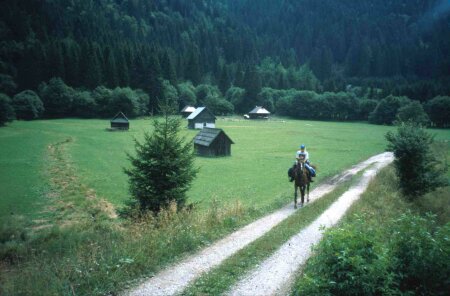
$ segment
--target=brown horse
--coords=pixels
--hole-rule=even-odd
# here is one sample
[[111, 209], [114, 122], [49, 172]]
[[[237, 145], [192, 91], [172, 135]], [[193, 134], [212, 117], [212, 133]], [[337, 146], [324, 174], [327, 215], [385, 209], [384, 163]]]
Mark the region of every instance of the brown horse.
[[297, 208], [297, 195], [298, 189], [300, 189], [301, 195], [301, 202], [300, 207], [302, 207], [304, 203], [304, 199], [305, 193], [306, 190], [307, 198], [307, 202], [309, 202], [309, 189], [310, 185], [309, 172], [307, 168], [305, 166], [304, 160], [300, 158], [299, 160], [298, 158], [297, 164], [294, 169], [294, 185], [295, 189], [294, 200], [294, 208]]

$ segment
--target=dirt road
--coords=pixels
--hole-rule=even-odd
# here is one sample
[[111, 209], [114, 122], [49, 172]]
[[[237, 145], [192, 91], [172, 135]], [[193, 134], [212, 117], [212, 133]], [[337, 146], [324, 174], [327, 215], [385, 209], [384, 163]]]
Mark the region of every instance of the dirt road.
[[369, 183], [380, 169], [392, 162], [393, 158], [392, 154], [386, 154], [375, 165], [365, 171], [360, 181], [349, 189], [320, 216], [313, 222], [283, 245], [270, 257], [262, 263], [253, 271], [234, 286], [228, 294], [235, 296], [248, 296], [284, 295], [288, 294], [292, 283], [299, 268], [304, 264], [311, 254], [311, 247], [316, 244], [321, 240], [323, 233], [322, 227], [328, 228], [334, 225], [342, 218], [353, 203], [358, 200], [362, 193], [366, 190]]
[[[201, 275], [219, 264], [224, 260], [240, 250], [269, 231], [296, 211], [292, 203], [279, 210], [252, 223], [235, 232], [198, 253], [187, 258], [181, 262], [162, 271], [133, 290], [127, 291], [125, 295], [135, 296], [142, 295], [174, 295], [181, 292], [192, 282]], [[374, 164], [375, 167], [367, 171], [364, 175], [370, 174], [375, 175], [379, 168], [391, 162], [392, 157], [392, 153], [383, 153], [378, 155], [374, 156], [331, 179], [328, 183], [322, 184], [312, 191], [310, 195], [310, 202], [313, 202], [328, 193], [334, 190], [336, 186], [352, 177], [352, 176]], [[236, 295], [255, 295], [255, 292], [247, 292], [247, 285], [256, 287], [251, 285], [252, 281], [250, 277], [246, 282], [242, 282], [229, 293]], [[333, 205], [323, 214], [325, 220], [320, 220], [322, 224], [328, 225], [326, 221], [327, 217], [333, 217], [335, 211], [341, 212], [339, 204]], [[312, 244], [318, 239], [317, 234], [314, 234], [311, 239]], [[294, 261], [291, 253], [288, 257], [290, 264]], [[255, 286], [260, 287], [262, 295], [267, 295], [262, 292], [265, 287], [257, 285]], [[316, 229], [319, 225], [314, 224], [315, 226], [310, 225], [308, 228]], [[352, 195], [356, 196], [359, 194], [355, 191]], [[297, 240], [303, 241], [305, 238], [297, 238]], [[278, 290], [273, 288], [271, 290], [276, 291]], [[293, 270], [290, 266], [288, 270]]]

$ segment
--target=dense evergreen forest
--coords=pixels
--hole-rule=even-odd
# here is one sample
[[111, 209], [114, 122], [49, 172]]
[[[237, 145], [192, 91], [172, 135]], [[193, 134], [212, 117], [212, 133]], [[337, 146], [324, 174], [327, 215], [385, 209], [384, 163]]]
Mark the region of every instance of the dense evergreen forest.
[[[381, 100], [391, 95], [403, 102], [403, 97], [419, 101], [433, 121], [436, 106], [449, 112], [450, 78], [450, 5], [448, 1], [436, 0], [335, 0], [119, 0], [3, 0], [0, 12], [0, 92], [4, 101], [9, 97], [18, 105], [42, 98], [46, 117], [77, 116], [109, 116], [120, 107], [134, 116], [156, 112], [157, 101], [166, 98], [179, 104], [208, 105], [218, 114], [247, 112], [258, 103], [277, 113], [296, 117], [341, 120], [367, 120]], [[292, 111], [297, 103], [314, 112], [304, 114]], [[129, 101], [122, 105], [122, 96]], [[32, 118], [42, 116], [36, 111]], [[55, 100], [54, 92], [61, 95]], [[61, 112], [59, 104], [66, 107]], [[372, 122], [384, 123], [385, 119]], [[446, 126], [448, 122], [436, 124]]]

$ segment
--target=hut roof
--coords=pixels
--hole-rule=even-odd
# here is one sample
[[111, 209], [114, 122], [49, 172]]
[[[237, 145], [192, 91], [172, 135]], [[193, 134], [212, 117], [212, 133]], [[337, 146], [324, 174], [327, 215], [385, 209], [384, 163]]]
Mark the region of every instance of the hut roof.
[[113, 123], [128, 123], [129, 121], [127, 117], [122, 113], [124, 112], [120, 112], [116, 114], [111, 121]]
[[195, 111], [196, 109], [195, 107], [191, 106], [187, 105], [189, 106], [185, 106], [180, 112], [191, 112], [191, 113]]
[[268, 114], [266, 115], [270, 114], [270, 112], [264, 108], [259, 106], [256, 106], [254, 109], [249, 112], [249, 114]]
[[205, 112], [209, 112], [215, 119], [215, 116], [210, 112], [209, 111], [206, 107], [201, 107], [197, 108], [194, 112], [190, 114], [187, 118], [189, 120], [195, 119], [198, 115], [205, 111]]
[[225, 133], [222, 129], [210, 128], [204, 128], [198, 133], [194, 139], [194, 143], [203, 146], [209, 147], [213, 141], [222, 133], [233, 145], [234, 143]]

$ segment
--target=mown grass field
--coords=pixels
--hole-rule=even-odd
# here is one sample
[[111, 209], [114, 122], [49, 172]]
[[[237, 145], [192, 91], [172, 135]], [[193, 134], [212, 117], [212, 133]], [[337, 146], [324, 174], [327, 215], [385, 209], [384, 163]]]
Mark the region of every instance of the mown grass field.
[[[394, 128], [360, 123], [345, 123], [323, 122], [276, 119], [268, 121], [246, 121], [235, 118], [218, 118], [217, 127], [222, 128], [236, 144], [232, 145], [232, 156], [223, 158], [196, 158], [196, 165], [201, 169], [188, 194], [189, 202], [198, 203], [199, 208], [207, 208], [213, 199], [222, 204], [230, 204], [238, 200], [246, 207], [251, 207], [264, 212], [291, 200], [292, 191], [286, 175], [287, 168], [293, 163], [295, 152], [301, 143], [306, 144], [312, 160], [318, 167], [318, 182], [374, 154], [384, 151], [386, 144], [384, 134]], [[49, 173], [47, 163], [49, 145], [69, 139], [65, 152], [80, 182], [117, 207], [121, 207], [129, 198], [127, 178], [122, 169], [130, 164], [125, 154], [134, 152], [133, 138], [140, 140], [145, 131], [151, 132], [151, 120], [147, 119], [132, 120], [130, 132], [106, 132], [109, 122], [104, 120], [61, 119], [63, 120], [42, 120], [29, 122], [17, 121], [0, 130], [0, 186], [2, 190], [2, 196], [0, 200], [0, 216], [12, 213], [34, 215], [48, 200], [45, 194], [48, 187]], [[450, 130], [432, 130], [438, 140], [450, 140]], [[197, 131], [183, 129], [182, 133], [189, 140], [195, 136]]]
[[[190, 202], [198, 202], [197, 211], [177, 211], [172, 207], [155, 216], [146, 216], [139, 220], [116, 219], [108, 215], [107, 205], [92, 192], [120, 208], [128, 198], [127, 179], [121, 169], [129, 164], [125, 153], [134, 151], [133, 138], [141, 139], [144, 132], [151, 130], [151, 120], [132, 120], [132, 129], [128, 132], [106, 132], [108, 121], [71, 119], [24, 122], [18, 121], [0, 130], [0, 238], [0, 255], [2, 267], [0, 271], [0, 295], [112, 295], [129, 287], [143, 277], [152, 275], [168, 265], [206, 246], [270, 211], [292, 201], [292, 185], [287, 180], [286, 171], [293, 161], [296, 149], [301, 142], [308, 145], [312, 159], [319, 167], [318, 182], [374, 154], [384, 151], [385, 146], [384, 133], [394, 128], [357, 123], [335, 123], [288, 120], [256, 121], [245, 121], [234, 118], [218, 119], [217, 125], [233, 139], [232, 156], [225, 158], [196, 158], [196, 165], [201, 169], [188, 194]], [[281, 244], [297, 228], [316, 215], [339, 193], [340, 188], [322, 203], [304, 209], [280, 227], [257, 242], [247, 251], [242, 251], [212, 273], [211, 277], [203, 277], [204, 283], [197, 282], [186, 293], [195, 293], [205, 291], [224, 291], [237, 277], [266, 257], [275, 246]], [[436, 140], [449, 141], [450, 130], [436, 130]], [[435, 209], [443, 208], [442, 217], [449, 213], [443, 197], [440, 203], [433, 202]], [[197, 132], [183, 129], [182, 133], [190, 140]], [[448, 141], [440, 147], [449, 154]], [[243, 263], [235, 273], [233, 265]], [[217, 277], [224, 279], [215, 285]], [[442, 196], [449, 196], [445, 190]]]

